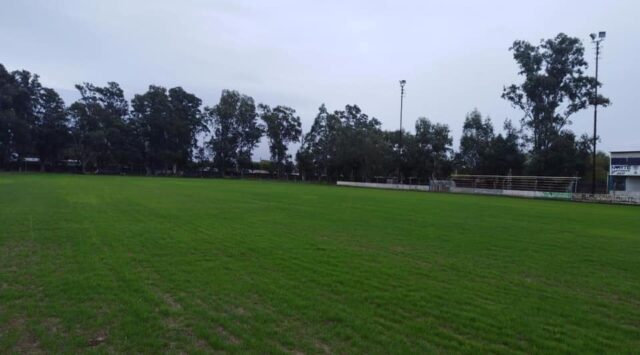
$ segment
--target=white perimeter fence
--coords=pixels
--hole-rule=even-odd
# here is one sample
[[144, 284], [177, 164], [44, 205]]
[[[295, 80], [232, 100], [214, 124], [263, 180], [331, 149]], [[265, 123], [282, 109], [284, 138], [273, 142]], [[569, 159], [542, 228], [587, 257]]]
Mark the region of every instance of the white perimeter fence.
[[337, 181], [337, 185], [340, 186], [361, 187], [368, 188], [391, 189], [400, 190], [430, 191], [430, 185], [416, 185], [396, 184], [374, 183], [353, 182], [343, 181]]
[[[640, 193], [628, 192], [614, 192], [607, 194], [598, 194], [594, 195], [581, 193], [563, 192], [535, 191], [499, 189], [478, 188], [456, 187], [452, 183], [447, 192], [458, 193], [511, 196], [515, 197], [534, 198], [568, 200], [590, 202], [594, 202], [624, 204], [640, 204]], [[395, 184], [338, 181], [337, 185], [342, 186], [385, 189], [423, 191], [427, 192], [431, 190], [429, 185], [417, 185]], [[445, 191], [442, 188], [437, 191]]]

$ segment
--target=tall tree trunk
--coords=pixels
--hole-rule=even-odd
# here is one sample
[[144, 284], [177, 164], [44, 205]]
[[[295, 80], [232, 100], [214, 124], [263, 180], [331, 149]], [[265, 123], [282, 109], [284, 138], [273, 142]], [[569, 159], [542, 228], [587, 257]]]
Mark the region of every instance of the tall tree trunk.
[[225, 176], [225, 157], [224, 153], [221, 153], [220, 156], [220, 164], [219, 162], [218, 166], [219, 164], [220, 174], [223, 179]]

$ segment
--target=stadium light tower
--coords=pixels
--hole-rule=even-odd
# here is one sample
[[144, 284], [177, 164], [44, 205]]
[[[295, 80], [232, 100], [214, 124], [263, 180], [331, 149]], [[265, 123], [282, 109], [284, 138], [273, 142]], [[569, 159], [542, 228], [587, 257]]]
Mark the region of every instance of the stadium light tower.
[[597, 132], [597, 118], [598, 96], [598, 70], [599, 66], [600, 44], [606, 37], [606, 31], [601, 31], [597, 34], [592, 32], [590, 35], [592, 41], [596, 47], [596, 56], [595, 79], [596, 79], [594, 97], [593, 101], [594, 109], [593, 134], [593, 141], [592, 164], [592, 194], [595, 195], [596, 191], [596, 154]]
[[403, 109], [403, 105], [404, 89], [406, 82], [406, 80], [401, 80], [399, 81], [401, 89], [401, 93], [400, 118], [400, 130], [402, 133], [402, 123]]
[[[400, 165], [402, 161], [402, 149], [403, 149], [402, 145], [403, 131], [402, 127], [403, 109], [404, 88], [406, 83], [406, 80], [401, 80], [399, 81], [401, 89], [400, 111], [400, 134], [399, 141], [400, 161]], [[398, 180], [402, 183], [401, 175], [400, 171], [400, 167], [398, 167]]]

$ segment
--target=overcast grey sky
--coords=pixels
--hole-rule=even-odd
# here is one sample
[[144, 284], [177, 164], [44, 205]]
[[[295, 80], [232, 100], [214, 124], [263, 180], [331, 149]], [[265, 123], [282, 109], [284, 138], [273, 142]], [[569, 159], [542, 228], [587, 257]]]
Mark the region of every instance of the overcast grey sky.
[[[120, 83], [128, 97], [144, 92], [149, 84], [181, 86], [197, 95], [208, 105], [216, 104], [222, 89], [236, 89], [255, 98], [256, 102], [293, 106], [302, 118], [304, 132], [308, 130], [320, 104], [325, 103], [331, 111], [347, 104], [358, 104], [364, 112], [381, 120], [385, 129], [397, 129], [399, 110], [399, 79], [406, 79], [405, 127], [413, 130], [414, 119], [423, 116], [450, 126], [457, 146], [465, 114], [474, 108], [491, 117], [498, 129], [506, 117], [518, 121], [522, 115], [500, 97], [503, 86], [520, 80], [509, 47], [516, 38], [536, 42], [562, 32], [584, 39], [589, 62], [593, 63], [593, 47], [588, 41], [589, 32], [607, 30], [600, 66], [600, 78], [604, 85], [602, 91], [614, 104], [599, 112], [600, 148], [607, 150], [640, 149], [639, 85], [640, 41], [640, 1], [375, 1], [294, 1], [170, 1], [98, 0], [60, 1], [2, 0], [0, 15], [0, 60], [9, 70], [24, 69], [40, 74], [43, 83], [58, 90], [68, 102], [75, 99], [74, 84], [86, 81], [101, 85], [111, 80]], [[593, 110], [574, 115], [572, 128], [578, 135], [592, 132]], [[262, 144], [255, 154], [256, 158], [268, 158], [268, 149]]]

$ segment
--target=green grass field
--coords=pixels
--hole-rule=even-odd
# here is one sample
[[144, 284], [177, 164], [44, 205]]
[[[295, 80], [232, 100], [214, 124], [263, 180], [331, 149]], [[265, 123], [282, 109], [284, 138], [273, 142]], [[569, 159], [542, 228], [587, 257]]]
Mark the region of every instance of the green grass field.
[[374, 190], [273, 182], [160, 178], [0, 174], [0, 352], [156, 352], [353, 353], [461, 352], [485, 353], [638, 352], [640, 348], [640, 208], [636, 207], [446, 194]]

